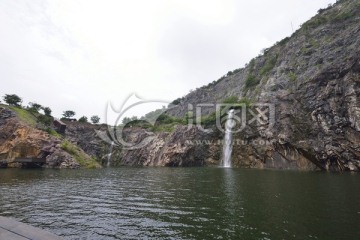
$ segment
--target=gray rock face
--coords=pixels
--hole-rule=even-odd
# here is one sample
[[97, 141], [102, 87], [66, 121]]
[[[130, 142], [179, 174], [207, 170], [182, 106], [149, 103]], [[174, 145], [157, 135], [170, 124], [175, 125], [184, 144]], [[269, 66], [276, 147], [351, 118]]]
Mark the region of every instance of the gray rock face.
[[74, 158], [68, 153], [59, 149], [57, 149], [47, 158], [46, 165], [47, 168], [69, 168], [73, 169], [81, 167], [80, 166], [80, 164], [74, 160]]
[[[237, 70], [218, 81], [203, 87], [186, 95], [179, 106], [168, 110], [168, 114], [178, 117], [184, 117], [188, 110], [188, 104], [215, 103], [220, 103], [229, 96], [235, 96], [240, 99], [245, 98], [253, 103], [274, 103], [276, 113], [275, 124], [269, 134], [254, 126], [247, 126], [246, 130], [236, 136], [239, 142], [249, 139], [267, 141], [271, 143], [264, 146], [250, 144], [234, 145], [233, 161], [235, 165], [250, 167], [262, 167], [308, 169], [324, 169], [338, 171], [346, 170], [359, 171], [360, 167], [360, 60], [359, 56], [360, 42], [360, 2], [351, 0], [343, 0], [311, 19], [289, 38], [266, 50], [264, 54], [256, 58], [243, 69]], [[216, 109], [204, 109], [204, 113], [210, 113]]]
[[[214, 104], [221, 103], [228, 98], [234, 96], [249, 104], [250, 110], [255, 112], [257, 103], [274, 105], [274, 122], [270, 126], [247, 122], [245, 128], [234, 135], [232, 160], [234, 166], [256, 168], [299, 169], [305, 170], [360, 171], [360, 106], [359, 102], [360, 70], [359, 50], [360, 46], [360, 2], [350, 0], [342, 0], [330, 8], [323, 10], [289, 38], [283, 40], [253, 60], [244, 68], [230, 72], [219, 80], [190, 93], [175, 102], [181, 102], [175, 107], [167, 110], [167, 114], [183, 119], [190, 110], [196, 114], [195, 109], [200, 104]], [[211, 131], [203, 131], [195, 126], [179, 126], [172, 132], [153, 133], [141, 128], [127, 128], [123, 133], [125, 140], [131, 143], [140, 143], [146, 139], [147, 144], [140, 148], [127, 148], [119, 147], [119, 157], [121, 165], [172, 166], [199, 166], [219, 163], [221, 158], [223, 133], [212, 124]], [[202, 108], [202, 115], [213, 113], [215, 108]], [[194, 109], [189, 109], [188, 105], [192, 105]]]
[[[100, 131], [106, 134], [108, 127], [104, 125], [105, 126], [99, 125], [93, 125], [88, 123], [70, 122], [66, 122], [67, 128], [65, 133], [65, 137], [70, 141], [80, 147], [85, 152], [89, 155], [96, 159], [103, 164], [106, 164], [110, 148], [110, 144], [108, 142], [104, 141], [98, 136], [96, 131]], [[115, 145], [112, 151], [112, 165], [120, 165], [120, 160], [121, 148]]]
[[210, 142], [213, 137], [200, 131], [195, 127], [182, 126], [178, 126], [174, 132], [152, 133], [142, 129], [126, 129], [124, 133], [129, 142], [138, 142], [142, 140], [147, 136], [151, 135], [153, 136], [148, 143], [144, 147], [123, 149], [121, 158], [124, 165], [162, 166], [180, 166], [184, 167], [193, 166], [202, 166], [207, 164], [205, 163], [211, 159], [219, 159], [218, 152], [212, 153], [210, 150], [212, 144], [202, 144], [206, 141]]
[[[307, 22], [289, 38], [284, 39], [251, 61], [245, 68], [232, 71], [217, 81], [193, 91], [181, 99], [178, 106], [167, 110], [167, 114], [183, 119], [189, 111], [189, 104], [195, 107], [201, 104], [212, 104], [223, 103], [225, 99], [234, 96], [246, 103], [248, 108], [247, 113], [251, 111], [256, 112], [257, 103], [270, 104], [274, 107], [274, 122], [269, 125], [257, 121], [253, 122], [242, 120], [247, 125], [243, 130], [234, 134], [232, 161], [234, 166], [253, 168], [266, 168], [339, 171], [360, 171], [360, 9], [360, 2], [356, 0], [340, 0], [332, 7], [322, 11]], [[177, 126], [173, 132], [154, 132], [139, 128], [127, 128], [121, 133], [126, 142], [135, 144], [147, 141], [141, 148], [129, 148], [115, 144], [111, 157], [113, 165], [168, 166], [198, 166], [218, 164], [221, 158], [223, 134], [212, 122], [209, 131], [203, 131], [195, 126]], [[49, 145], [48, 137], [39, 132], [29, 134], [32, 130], [9, 121], [13, 117], [11, 111], [0, 110], [0, 160], [19, 155], [23, 145], [29, 154], [37, 154], [42, 147]], [[109, 155], [110, 144], [97, 136], [95, 129], [106, 135], [107, 126], [96, 126], [78, 123], [68, 123], [66, 134], [66, 138], [80, 147], [88, 154], [105, 162]], [[52, 154], [48, 160], [50, 166], [77, 167], [71, 159], [55, 145], [50, 147]], [[202, 108], [202, 115], [213, 113], [216, 108]], [[39, 143], [39, 138], [45, 140]]]
[[0, 126], [5, 124], [7, 119], [16, 117], [16, 114], [12, 111], [8, 109], [4, 108], [1, 108], [0, 111]]

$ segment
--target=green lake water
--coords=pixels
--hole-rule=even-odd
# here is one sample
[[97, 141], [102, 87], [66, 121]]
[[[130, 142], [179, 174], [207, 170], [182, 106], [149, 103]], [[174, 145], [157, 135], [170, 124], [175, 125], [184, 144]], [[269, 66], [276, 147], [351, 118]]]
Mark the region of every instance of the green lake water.
[[0, 169], [0, 215], [14, 218], [25, 223], [47, 230], [68, 239], [337, 239], [360, 239], [360, 175], [348, 173], [339, 174], [319, 172], [308, 172], [210, 168], [128, 168], [124, 167], [93, 170], [68, 170]]

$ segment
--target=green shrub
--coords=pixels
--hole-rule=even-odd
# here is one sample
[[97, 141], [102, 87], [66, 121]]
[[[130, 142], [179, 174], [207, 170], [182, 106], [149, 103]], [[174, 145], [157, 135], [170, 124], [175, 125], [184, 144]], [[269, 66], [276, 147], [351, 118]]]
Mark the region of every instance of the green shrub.
[[274, 56], [272, 56], [269, 60], [268, 58], [265, 64], [260, 70], [260, 75], [262, 76], [267, 74], [268, 73], [275, 67], [278, 56], [276, 53]]
[[237, 103], [238, 101], [238, 97], [236, 96], [230, 96], [223, 100], [223, 103]]
[[210, 114], [201, 118], [201, 125], [202, 125], [206, 127], [211, 125], [215, 125], [216, 123], [216, 112], [214, 112]]
[[39, 113], [39, 110], [43, 108], [42, 107], [40, 104], [34, 102], [30, 102], [29, 105], [28, 110], [31, 112], [35, 113]]
[[257, 85], [258, 83], [259, 85], [260, 79], [256, 78], [256, 76], [254, 74], [250, 73], [247, 77], [245, 83], [245, 88], [250, 88]]
[[180, 97], [182, 98], [178, 98], [172, 101], [169, 105], [179, 105], [184, 99], [184, 97]]
[[249, 66], [251, 73], [254, 69], [255, 65], [255, 59], [252, 59], [249, 63], [248, 68]]
[[297, 75], [293, 72], [292, 71], [288, 74], [290, 81], [292, 81], [293, 82], [297, 80]]
[[324, 16], [317, 16], [312, 19], [308, 21], [301, 26], [303, 28], [307, 31], [309, 29], [315, 28], [319, 26], [327, 23], [328, 21], [328, 19]]
[[156, 124], [163, 124], [178, 123], [182, 123], [180, 124], [184, 123], [184, 120], [179, 118], [173, 117], [166, 114], [161, 114], [156, 120]]
[[279, 45], [284, 46], [290, 39], [290, 37], [287, 37], [278, 42]]

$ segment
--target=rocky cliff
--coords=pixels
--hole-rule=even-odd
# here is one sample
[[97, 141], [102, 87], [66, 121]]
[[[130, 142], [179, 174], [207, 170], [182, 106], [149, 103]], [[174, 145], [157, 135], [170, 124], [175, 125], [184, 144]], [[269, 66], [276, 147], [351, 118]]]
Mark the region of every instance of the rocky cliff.
[[[265, 118], [273, 117], [273, 122], [265, 127], [259, 122], [251, 124], [245, 120], [246, 127], [234, 136], [233, 164], [237, 166], [262, 168], [317, 169], [337, 171], [360, 171], [360, 165], [360, 55], [360, 2], [356, 0], [341, 0], [326, 9], [319, 10], [319, 14], [307, 22], [289, 38], [284, 39], [255, 58], [244, 68], [228, 72], [226, 76], [194, 91], [175, 101], [176, 107], [168, 110], [167, 114], [182, 119], [191, 111], [196, 114], [195, 108], [201, 104], [213, 105], [225, 102], [229, 103], [228, 99], [236, 99], [233, 103], [246, 103], [249, 112], [260, 114], [266, 106], [272, 106], [273, 115], [266, 115]], [[213, 133], [207, 135], [206, 132], [192, 129], [190, 135], [180, 127], [172, 133], [158, 134], [155, 140], [145, 148], [138, 151], [129, 151], [122, 157], [125, 164], [137, 159], [135, 164], [148, 165], [168, 165], [168, 159], [159, 164], [159, 159], [180, 158], [178, 162], [184, 165], [200, 165], [213, 157], [218, 161], [221, 157], [221, 144], [216, 143], [222, 139], [222, 133], [212, 124]], [[208, 142], [195, 142], [196, 146], [188, 146], [184, 148], [182, 144], [175, 146], [176, 142], [181, 143], [185, 140], [212, 140]], [[202, 115], [208, 115], [216, 111], [215, 107], [201, 107]], [[167, 155], [172, 149], [179, 153]], [[193, 154], [200, 153], [198, 160]], [[183, 132], [183, 136], [177, 135]]]
[[[55, 168], [78, 168], [82, 166], [85, 167], [101, 167], [94, 160], [81, 149], [69, 142], [59, 135], [53, 136], [46, 132], [37, 128], [35, 117], [25, 110], [17, 108], [11, 108], [7, 106], [0, 107], [0, 158], [1, 166], [16, 167], [22, 167], [23, 164], [13, 162], [17, 158], [47, 158], [44, 167]], [[24, 118], [22, 120], [20, 116]]]
[[[173, 102], [175, 106], [167, 110], [168, 120], [164, 127], [161, 122], [151, 126], [139, 124], [130, 124], [118, 133], [130, 146], [124, 146], [112, 134], [113, 129], [107, 126], [76, 123], [68, 123], [65, 135], [60, 137], [54, 137], [19, 120], [14, 112], [6, 108], [0, 108], [0, 160], [6, 159], [9, 163], [18, 156], [33, 157], [44, 151], [48, 151], [47, 166], [56, 166], [75, 167], [94, 158], [104, 165], [110, 158], [113, 165], [170, 166], [188, 166], [219, 165], [222, 153], [225, 103], [236, 109], [237, 125], [234, 135], [232, 161], [234, 166], [254, 168], [301, 169], [307, 170], [360, 171], [360, 51], [360, 2], [356, 0], [341, 0], [332, 6], [319, 10], [319, 14], [308, 21], [290, 37], [282, 40], [262, 53], [243, 68], [230, 71], [220, 79], [200, 88]], [[112, 140], [115, 148], [109, 147]], [[140, 147], [135, 147], [141, 143], [147, 143]]]

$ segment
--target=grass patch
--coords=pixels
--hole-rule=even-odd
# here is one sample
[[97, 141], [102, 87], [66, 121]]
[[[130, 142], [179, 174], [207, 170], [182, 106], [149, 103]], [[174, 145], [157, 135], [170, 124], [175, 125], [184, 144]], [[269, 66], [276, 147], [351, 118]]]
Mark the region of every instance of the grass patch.
[[89, 156], [78, 148], [78, 147], [67, 140], [64, 140], [61, 144], [61, 148], [75, 158], [78, 163], [83, 167], [92, 169], [95, 168], [99, 168], [100, 166], [95, 159]]
[[10, 106], [6, 106], [11, 110], [13, 110], [20, 119], [21, 120], [29, 125], [33, 127], [36, 127], [37, 119], [33, 114], [26, 110], [18, 107]]
[[57, 132], [54, 130], [50, 128], [47, 128], [46, 131], [48, 133], [52, 136], [56, 137], [57, 138], [62, 138], [62, 135]]
[[290, 80], [290, 81], [295, 82], [297, 79], [297, 75], [293, 72], [291, 71], [288, 75], [288, 76]]

